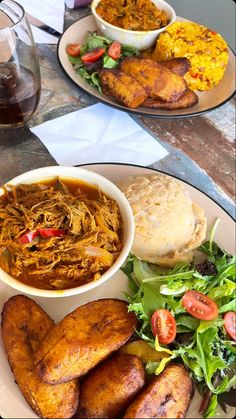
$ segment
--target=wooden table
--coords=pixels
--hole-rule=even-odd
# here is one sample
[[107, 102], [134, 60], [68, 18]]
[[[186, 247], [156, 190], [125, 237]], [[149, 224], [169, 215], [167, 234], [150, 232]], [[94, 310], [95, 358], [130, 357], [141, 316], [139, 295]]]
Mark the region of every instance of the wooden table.
[[[199, 116], [180, 119], [155, 119], [147, 117], [135, 117], [133, 118], [156, 137], [169, 151], [169, 156], [153, 164], [152, 167], [177, 176], [202, 190], [216, 201], [235, 218], [235, 207], [233, 201], [235, 197], [235, 149], [234, 145], [235, 129], [235, 97], [218, 109]], [[37, 49], [40, 61], [42, 84], [42, 90], [40, 103], [36, 113], [26, 127], [14, 129], [0, 129], [0, 184], [5, 182], [17, 175], [35, 168], [55, 164], [54, 160], [47, 150], [37, 137], [32, 134], [29, 128], [49, 120], [95, 103], [95, 101], [77, 88], [64, 75], [58, 63], [55, 44], [50, 46], [38, 44]], [[89, 8], [79, 9], [65, 12], [65, 28], [74, 21], [89, 13]]]

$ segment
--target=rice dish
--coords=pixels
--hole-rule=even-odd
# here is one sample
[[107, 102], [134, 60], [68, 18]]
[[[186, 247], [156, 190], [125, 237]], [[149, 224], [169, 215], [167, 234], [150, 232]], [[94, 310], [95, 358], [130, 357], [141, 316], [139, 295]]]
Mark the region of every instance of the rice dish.
[[156, 47], [153, 53], [153, 58], [158, 61], [180, 57], [185, 57], [189, 59], [191, 63], [191, 67], [184, 77], [190, 89], [203, 91], [211, 89], [218, 84], [223, 77], [227, 66], [229, 54], [227, 43], [220, 34], [208, 28], [196, 23], [188, 22], [175, 22], [166, 29], [159, 37], [157, 41]]
[[184, 187], [182, 183], [166, 175], [160, 174], [150, 174], [152, 175], [131, 176], [116, 183], [126, 196], [131, 206], [133, 212], [135, 225], [135, 232], [133, 244], [131, 252], [137, 257], [143, 260], [165, 266], [172, 266], [179, 262], [190, 262], [192, 258], [192, 250], [198, 247], [205, 238], [207, 224], [204, 212], [197, 204], [193, 203]]

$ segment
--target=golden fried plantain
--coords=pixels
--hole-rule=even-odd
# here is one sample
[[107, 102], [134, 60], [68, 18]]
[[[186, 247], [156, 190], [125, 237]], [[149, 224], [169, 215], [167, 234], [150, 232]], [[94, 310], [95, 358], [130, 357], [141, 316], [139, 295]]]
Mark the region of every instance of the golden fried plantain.
[[163, 109], [173, 110], [178, 109], [182, 109], [191, 107], [197, 103], [198, 103], [198, 97], [196, 93], [188, 88], [178, 100], [174, 102], [164, 102], [164, 101], [152, 98], [147, 98], [142, 105], [150, 108]]
[[115, 69], [111, 70], [107, 69], [104, 69], [99, 73], [102, 86], [104, 92], [108, 92], [126, 106], [130, 108], [135, 108], [141, 105], [147, 97], [146, 91], [140, 83], [131, 76], [120, 71]]
[[78, 404], [79, 390], [77, 382], [74, 380], [68, 383], [53, 386], [49, 384], [44, 383], [36, 373], [33, 361], [33, 352], [41, 341], [44, 339], [49, 329], [53, 328], [54, 324], [52, 320], [34, 301], [27, 297], [22, 295], [18, 295], [11, 298], [4, 304], [1, 323], [3, 340], [9, 363], [13, 372], [15, 379], [21, 390], [26, 400], [38, 416], [45, 418], [71, 418], [75, 412]]
[[148, 96], [154, 98], [158, 98], [164, 101], [168, 101], [169, 102], [178, 100], [187, 88], [186, 82], [183, 78], [178, 75], [173, 73], [164, 66], [150, 59], [130, 57], [125, 59], [121, 62], [120, 67], [121, 71], [126, 73], [135, 78], [144, 88]]
[[179, 419], [184, 418], [189, 406], [193, 393], [193, 383], [187, 371], [183, 365], [177, 364], [176, 365], [172, 364], [172, 365], [167, 366], [161, 375], [154, 378], [151, 384], [144, 390], [141, 393], [129, 407], [124, 415], [123, 419], [152, 418], [164, 419], [169, 418], [174, 418]]
[[174, 58], [162, 61], [158, 61], [159, 63], [169, 69], [170, 71], [183, 77], [189, 70], [191, 66], [191, 64], [189, 60], [185, 57], [177, 57], [179, 58]]
[[35, 361], [36, 371], [43, 380], [52, 384], [65, 382], [85, 374], [99, 362], [106, 358], [125, 343], [133, 333], [134, 329], [137, 325], [137, 321], [134, 313], [127, 313], [127, 303], [123, 301], [115, 299], [103, 299], [101, 300], [93, 301], [81, 306], [68, 315], [53, 328], [49, 332], [35, 354]]
[[111, 358], [104, 362], [87, 376], [81, 386], [81, 394], [79, 407], [74, 419], [103, 418], [116, 418], [121, 416], [126, 408], [133, 400], [138, 391], [142, 388], [145, 382], [145, 373], [142, 361], [137, 357], [133, 355], [123, 354], [124, 355], [115, 354]]

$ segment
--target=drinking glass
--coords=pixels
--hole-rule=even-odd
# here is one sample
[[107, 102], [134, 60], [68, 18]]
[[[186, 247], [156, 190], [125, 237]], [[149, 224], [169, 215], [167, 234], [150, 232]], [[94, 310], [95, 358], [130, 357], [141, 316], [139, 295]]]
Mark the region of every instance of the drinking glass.
[[40, 96], [40, 73], [38, 59], [30, 26], [22, 6], [13, 0], [0, 0], [0, 127], [21, 126], [25, 124], [36, 110]]

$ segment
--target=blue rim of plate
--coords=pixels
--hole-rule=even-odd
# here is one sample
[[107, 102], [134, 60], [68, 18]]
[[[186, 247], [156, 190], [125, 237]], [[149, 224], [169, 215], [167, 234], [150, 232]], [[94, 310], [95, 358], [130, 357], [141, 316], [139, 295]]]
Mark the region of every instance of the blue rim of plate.
[[197, 190], [203, 194], [212, 201], [219, 207], [235, 222], [236, 219], [219, 203], [213, 198], [204, 191], [198, 187], [185, 180], [184, 180], [179, 177], [175, 175], [173, 175], [165, 171], [150, 167], [128, 163], [112, 162], [96, 162], [92, 163], [87, 163], [75, 165], [75, 167], [82, 167], [99, 165], [102, 166], [102, 165], [107, 166], [109, 165], [118, 166], [134, 167], [138, 168], [157, 172], [169, 176], [178, 180], [188, 185]]
[[[64, 68], [62, 63], [59, 58], [59, 50], [61, 41], [65, 33], [74, 25], [78, 23], [78, 21], [82, 20], [93, 14], [89, 14], [85, 16], [69, 25], [60, 37], [57, 46], [57, 58], [60, 66], [62, 70], [66, 77], [70, 79], [71, 82], [90, 97], [94, 99], [98, 102], [100, 102], [106, 105], [121, 111], [140, 116], [155, 118], [160, 119], [176, 119], [192, 117], [201, 115], [214, 110], [222, 106], [227, 103], [231, 99], [232, 99], [236, 92], [236, 86], [232, 93], [220, 103], [204, 110], [195, 112], [191, 112], [186, 114], [175, 115], [171, 114], [171, 110], [169, 115], [161, 114], [155, 114], [140, 110], [127, 108], [122, 105], [117, 104], [112, 102], [112, 103], [103, 98], [97, 97], [97, 95], [90, 92], [86, 89], [82, 87], [76, 82], [71, 78]], [[236, 55], [229, 45], [228, 47], [235, 57]], [[95, 92], [97, 90], [94, 88]]]

